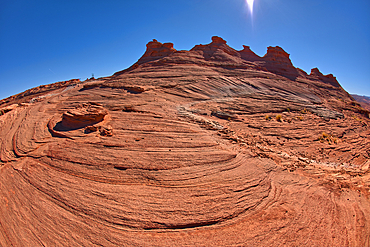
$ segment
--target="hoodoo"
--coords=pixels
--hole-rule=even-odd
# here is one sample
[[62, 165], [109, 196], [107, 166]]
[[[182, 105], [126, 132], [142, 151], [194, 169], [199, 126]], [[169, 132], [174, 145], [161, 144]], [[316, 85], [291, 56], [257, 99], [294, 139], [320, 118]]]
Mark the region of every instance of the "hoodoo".
[[83, 81], [73, 80], [37, 87], [0, 101], [0, 246], [249, 246], [288, 246], [370, 246], [370, 217], [370, 128], [369, 111], [361, 107], [340, 85], [333, 75], [324, 75], [316, 68], [309, 75], [293, 65], [287, 52], [279, 47], [268, 47], [266, 55], [259, 57], [247, 45], [240, 51], [231, 48], [224, 39], [214, 36], [210, 44], [198, 45], [188, 51], [177, 51], [172, 43], [148, 42], [146, 52], [134, 65], [111, 76]]

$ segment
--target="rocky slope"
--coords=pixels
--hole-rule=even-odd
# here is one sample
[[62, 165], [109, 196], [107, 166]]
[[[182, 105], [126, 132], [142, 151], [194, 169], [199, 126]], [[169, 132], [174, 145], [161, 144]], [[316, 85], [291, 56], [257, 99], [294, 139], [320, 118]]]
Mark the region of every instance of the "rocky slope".
[[316, 246], [369, 246], [370, 184], [370, 128], [369, 111], [363, 108], [342, 88], [333, 75], [324, 75], [316, 68], [309, 74], [293, 66], [288, 54], [281, 47], [269, 47], [265, 56], [259, 57], [246, 46], [241, 52], [231, 48], [220, 37], [213, 37], [210, 44], [196, 46], [189, 51], [176, 51], [171, 43], [149, 42], [145, 54], [132, 66], [109, 77], [81, 82], [55, 84], [51, 90], [36, 88], [25, 94], [0, 101], [0, 245], [5, 246]]
[[366, 96], [362, 96], [353, 94], [351, 96], [358, 102], [360, 103], [363, 108], [365, 108], [365, 109], [370, 111], [370, 97]]

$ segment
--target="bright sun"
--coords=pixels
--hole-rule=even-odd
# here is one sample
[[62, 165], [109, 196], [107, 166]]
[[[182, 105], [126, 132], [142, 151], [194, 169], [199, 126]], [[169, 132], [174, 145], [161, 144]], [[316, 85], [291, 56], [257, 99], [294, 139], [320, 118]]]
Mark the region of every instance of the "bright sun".
[[254, 0], [246, 0], [246, 2], [247, 2], [250, 13], [253, 14], [253, 8]]

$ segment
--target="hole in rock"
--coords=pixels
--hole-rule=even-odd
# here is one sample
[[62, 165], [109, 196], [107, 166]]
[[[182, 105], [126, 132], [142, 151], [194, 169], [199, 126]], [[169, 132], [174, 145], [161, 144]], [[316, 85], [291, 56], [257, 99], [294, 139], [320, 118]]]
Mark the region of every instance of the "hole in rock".
[[114, 166], [115, 169], [124, 171], [128, 169], [125, 167]]

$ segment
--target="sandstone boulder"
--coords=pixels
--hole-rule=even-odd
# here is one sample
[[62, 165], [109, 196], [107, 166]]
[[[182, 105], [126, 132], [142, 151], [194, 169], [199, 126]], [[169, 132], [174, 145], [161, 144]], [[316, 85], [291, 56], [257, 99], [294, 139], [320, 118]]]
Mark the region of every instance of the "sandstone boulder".
[[77, 129], [96, 124], [97, 123], [101, 122], [108, 113], [101, 105], [98, 105], [89, 103], [85, 103], [85, 104], [80, 105], [74, 109], [69, 110], [63, 113], [62, 118], [61, 125], [66, 128], [69, 129]]

